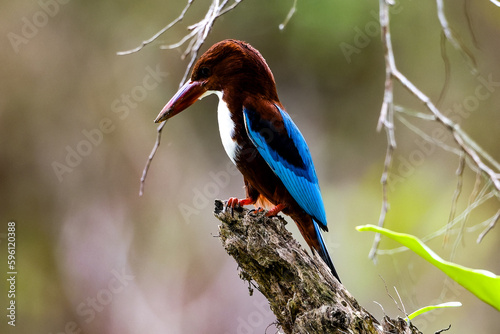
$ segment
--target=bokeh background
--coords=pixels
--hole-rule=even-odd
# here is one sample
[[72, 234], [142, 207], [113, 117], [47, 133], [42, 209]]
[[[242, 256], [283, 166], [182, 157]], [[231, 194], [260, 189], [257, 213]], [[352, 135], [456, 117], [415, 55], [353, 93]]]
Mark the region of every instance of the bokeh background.
[[[217, 221], [213, 216], [213, 199], [244, 195], [241, 176], [233, 173], [220, 142], [216, 118], [216, 97], [206, 98], [170, 121], [164, 129], [162, 142], [147, 179], [144, 197], [138, 197], [140, 175], [156, 137], [155, 116], [176, 90], [187, 63], [180, 50], [159, 50], [159, 44], [176, 42], [187, 33], [186, 27], [202, 19], [211, 1], [196, 1], [182, 22], [140, 53], [118, 57], [115, 52], [134, 48], [180, 14], [186, 1], [1, 1], [0, 44], [0, 225], [1, 333], [275, 333], [274, 318], [260, 293], [249, 296], [247, 284], [239, 279], [236, 263], [224, 252], [217, 237]], [[261, 51], [275, 74], [280, 98], [308, 141], [321, 184], [331, 232], [324, 235], [344, 284], [362, 305], [378, 317], [403, 315], [389, 294], [409, 313], [434, 302], [462, 301], [462, 308], [430, 313], [414, 320], [423, 332], [434, 332], [451, 324], [453, 333], [497, 333], [499, 324], [498, 312], [450, 281], [442, 273], [408, 251], [378, 258], [376, 265], [367, 257], [374, 235], [355, 231], [355, 226], [378, 221], [382, 198], [380, 180], [386, 146], [386, 135], [375, 131], [383, 95], [385, 69], [379, 30], [377, 1], [298, 0], [296, 13], [283, 31], [278, 28], [294, 2], [283, 0], [248, 0], [218, 20], [201, 51], [225, 37], [245, 40]], [[477, 63], [478, 74], [471, 73], [468, 61], [448, 43], [449, 81], [439, 107], [467, 131], [490, 155], [500, 160], [500, 85], [491, 85], [491, 94], [472, 103], [480, 82], [477, 76], [500, 83], [500, 9], [489, 1], [446, 1], [449, 22]], [[423, 146], [421, 138], [397, 121], [396, 130], [398, 148], [394, 156], [393, 171], [387, 227], [423, 237], [444, 227], [448, 219], [457, 182], [458, 157], [430, 144]], [[445, 84], [445, 66], [441, 51], [441, 33], [434, 2], [401, 0], [391, 16], [394, 47], [399, 68], [436, 102]], [[498, 211], [498, 200], [489, 200], [472, 212], [466, 223], [464, 239], [456, 245], [456, 232], [430, 240], [429, 245], [446, 259], [455, 248], [454, 262], [500, 273], [498, 226], [478, 245], [475, 240], [485, 226], [478, 225]], [[6, 237], [8, 221], [17, 222], [17, 327], [7, 326]], [[463, 189], [456, 212], [466, 209], [476, 176], [468, 168], [463, 175]], [[397, 85], [396, 103], [424, 112], [422, 104]], [[437, 125], [413, 122], [430, 133]], [[382, 250], [398, 246], [383, 238]], [[293, 223], [288, 225], [300, 239]]]

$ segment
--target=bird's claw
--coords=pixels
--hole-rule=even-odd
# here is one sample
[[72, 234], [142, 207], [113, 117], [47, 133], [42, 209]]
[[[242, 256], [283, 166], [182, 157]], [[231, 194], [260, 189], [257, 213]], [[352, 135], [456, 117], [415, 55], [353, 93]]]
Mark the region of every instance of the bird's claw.
[[251, 215], [256, 216], [261, 213], [265, 211], [265, 209], [261, 207], [260, 207], [253, 209], [249, 210], [249, 214], [253, 214]]
[[234, 207], [239, 206], [240, 206], [240, 202], [237, 198], [233, 197], [232, 197], [228, 199], [227, 203], [227, 207], [230, 207], [231, 211], [231, 216], [234, 217]]

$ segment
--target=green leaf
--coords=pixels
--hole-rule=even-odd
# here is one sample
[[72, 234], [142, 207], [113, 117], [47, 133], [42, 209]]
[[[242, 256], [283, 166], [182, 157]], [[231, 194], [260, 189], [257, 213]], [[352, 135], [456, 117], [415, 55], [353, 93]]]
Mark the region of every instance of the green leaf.
[[446, 302], [448, 303], [444, 303], [436, 305], [432, 305], [421, 308], [417, 310], [409, 315], [408, 314], [408, 319], [411, 320], [418, 316], [418, 315], [437, 309], [444, 308], [459, 307], [463, 305], [459, 302]]
[[380, 233], [398, 242], [407, 247], [420, 256], [438, 268], [451, 278], [482, 300], [500, 311], [500, 277], [489, 271], [478, 269], [471, 269], [445, 260], [440, 257], [421, 241], [412, 235], [395, 232], [387, 229], [372, 225], [363, 225], [355, 228], [359, 231], [371, 231]]

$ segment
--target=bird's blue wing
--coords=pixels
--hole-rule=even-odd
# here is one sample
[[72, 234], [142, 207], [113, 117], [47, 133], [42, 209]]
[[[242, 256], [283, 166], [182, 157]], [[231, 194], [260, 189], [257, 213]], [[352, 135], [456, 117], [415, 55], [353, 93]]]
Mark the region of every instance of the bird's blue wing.
[[250, 107], [244, 107], [243, 111], [246, 130], [252, 142], [260, 154], [278, 177], [295, 200], [306, 213], [310, 215], [319, 223], [322, 228], [326, 229], [326, 215], [315, 170], [309, 150], [304, 138], [288, 114], [274, 103], [270, 106], [278, 112], [266, 113], [276, 115], [275, 119], [271, 119], [263, 113], [258, 113]]

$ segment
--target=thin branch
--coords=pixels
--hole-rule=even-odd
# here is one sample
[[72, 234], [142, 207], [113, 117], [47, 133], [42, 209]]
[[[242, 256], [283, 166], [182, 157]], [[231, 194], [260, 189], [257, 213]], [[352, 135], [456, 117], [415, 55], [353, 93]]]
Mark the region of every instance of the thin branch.
[[496, 214], [491, 219], [491, 221], [488, 226], [479, 236], [477, 240], [477, 243], [480, 243], [487, 233], [494, 228], [500, 218], [500, 210], [498, 210]]
[[157, 131], [157, 136], [155, 144], [149, 156], [143, 171], [140, 181], [140, 187], [139, 196], [142, 196], [144, 192], [145, 182], [150, 166], [159, 146], [160, 146], [161, 138], [161, 132], [167, 121], [165, 121], [158, 126]]
[[[380, 18], [383, 43], [385, 47], [385, 53], [386, 72], [384, 98], [376, 131], [380, 131], [383, 127], [386, 133], [388, 141], [381, 180], [383, 196], [382, 205], [378, 223], [379, 227], [383, 227], [387, 213], [389, 209], [388, 196], [388, 180], [390, 168], [392, 163], [393, 153], [396, 147], [394, 127], [394, 121], [393, 78], [391, 70], [395, 66], [395, 62], [392, 47], [392, 41], [390, 36], [389, 21], [389, 9], [385, 0], [380, 0]], [[379, 246], [381, 238], [380, 234], [376, 232], [371, 249], [369, 253], [369, 258], [375, 262], [376, 258], [377, 250]]]
[[[414, 125], [404, 117], [400, 113], [404, 113], [412, 116], [418, 118], [426, 120], [436, 120], [435, 116], [422, 113], [412, 113], [401, 108], [395, 110], [399, 112], [396, 114], [396, 118], [404, 125], [419, 136], [424, 139], [430, 143], [434, 144], [444, 150], [460, 157], [464, 155], [462, 150], [458, 149], [447, 144], [429, 135], [422, 130], [418, 127]], [[476, 165], [468, 164], [469, 167], [474, 170], [475, 166]]]
[[204, 43], [214, 24], [216, 19], [232, 10], [243, 1], [241, 0], [235, 0], [230, 4], [228, 6], [229, 0], [223, 0], [221, 4], [219, 0], [213, 0], [204, 18], [200, 21], [188, 27], [191, 32], [177, 43], [173, 45], [166, 45], [159, 48], [164, 49], [169, 49], [182, 46], [186, 41], [190, 40], [189, 44], [183, 54], [182, 59], [189, 55], [190, 55], [190, 60], [179, 86], [180, 87], [185, 83], [198, 55], [200, 49]]
[[437, 121], [445, 126], [452, 134], [455, 141], [462, 150], [472, 159], [475, 164], [492, 182], [497, 191], [500, 192], [500, 175], [484, 163], [483, 158], [494, 165], [498, 169], [500, 169], [500, 165], [488, 154], [477, 145], [465, 132], [461, 130], [460, 126], [452, 121], [441, 113], [428, 97], [421, 91], [396, 68], [392, 68], [392, 74], [407, 90], [418, 98], [436, 118]]
[[[395, 106], [396, 118], [409, 129], [427, 141], [443, 149], [460, 157], [460, 162], [457, 171], [458, 178], [457, 187], [453, 197], [449, 221], [444, 232], [444, 241], [445, 243], [453, 226], [462, 220], [462, 226], [459, 230], [454, 232], [460, 236], [456, 240], [462, 240], [464, 231], [472, 232], [488, 224], [488, 226], [477, 239], [478, 244], [484, 237], [496, 224], [500, 217], [500, 212], [491, 218], [481, 223], [466, 229], [465, 224], [473, 209], [474, 209], [488, 199], [494, 197], [494, 192], [491, 192], [485, 196], [485, 190], [489, 188], [489, 185], [484, 186], [480, 192], [479, 189], [484, 175], [474, 162], [470, 158], [466, 156], [464, 151], [448, 145], [432, 137], [406, 119], [402, 114], [408, 115], [417, 118], [427, 121], [436, 121], [435, 115], [415, 111], [399, 106]], [[465, 166], [464, 161], [470, 169], [476, 173], [476, 179], [473, 190], [470, 195], [467, 210], [462, 213], [459, 217], [455, 217], [456, 205], [456, 201], [462, 187], [463, 171]], [[422, 239], [426, 242], [443, 234], [443, 229]], [[378, 254], [388, 254], [384, 251], [379, 251]], [[473, 146], [478, 146], [474, 142]], [[402, 251], [402, 247], [397, 250]], [[454, 250], [457, 244], [455, 242]]]
[[405, 315], [405, 318], [408, 318], [408, 313], [406, 311], [405, 306], [401, 297], [396, 287], [394, 285], [394, 289], [397, 295], [402, 308], [402, 310], [398, 305], [398, 309]]
[[442, 329], [435, 332], [434, 334], [440, 334], [451, 329], [451, 324], [446, 328]]
[[[464, 150], [474, 162], [481, 171], [488, 177], [489, 177], [497, 191], [500, 191], [500, 175], [485, 164], [481, 158], [481, 156], [491, 162], [495, 162], [495, 164], [499, 164], [491, 158], [488, 154], [477, 146], [477, 151], [474, 149], [475, 143], [463, 132], [456, 125], [453, 131], [453, 135], [456, 141]], [[499, 196], [498, 192], [496, 196]]]
[[452, 44], [455, 49], [459, 51], [464, 58], [471, 69], [472, 73], [477, 74], [477, 69], [476, 62], [473, 55], [469, 49], [465, 45], [461, 39], [455, 35], [448, 23], [444, 10], [444, 4], [443, 0], [436, 0], [437, 8], [437, 15], [443, 31], [445, 35], [447, 40]]
[[[192, 32], [186, 35], [178, 42], [171, 44], [167, 45], [163, 45], [159, 48], [162, 49], [166, 50], [175, 49], [180, 47], [183, 45], [190, 39], [194, 36], [196, 35], [196, 31], [190, 31]], [[184, 54], [183, 57], [185, 57]]]
[[452, 203], [451, 207], [447, 226], [447, 230], [445, 234], [445, 238], [443, 240], [443, 244], [446, 244], [451, 226], [451, 222], [453, 221], [455, 217], [458, 200], [460, 196], [462, 190], [463, 182], [463, 175], [465, 164], [465, 154], [461, 154], [459, 161], [459, 165], [456, 171], [457, 179], [457, 185], [452, 199]]
[[[457, 249], [460, 242], [464, 243], [464, 241], [465, 241], [463, 237], [468, 219], [470, 216], [470, 212], [464, 216], [464, 217], [456, 240], [450, 256], [451, 261], [454, 257]], [[481, 174], [478, 170], [476, 173], [476, 179], [473, 190], [472, 191], [469, 197], [469, 199], [467, 207], [471, 205], [476, 200], [479, 190], [479, 188], [481, 184], [481, 178], [482, 178]]]
[[[388, 143], [384, 163], [384, 167], [381, 179], [383, 200], [382, 198], [382, 206], [381, 211], [379, 217], [378, 226], [383, 227], [387, 213], [389, 209], [388, 194], [387, 187], [388, 189], [388, 177], [391, 164], [392, 160], [393, 152], [395, 147], [389, 144]], [[376, 262], [376, 258], [377, 252], [381, 239], [381, 234], [376, 232], [374, 239], [371, 249], [369, 253], [369, 258]]]
[[[468, 134], [463, 131], [457, 126], [455, 130], [460, 137], [469, 145], [472, 150], [477, 152], [481, 157], [494, 168], [499, 171], [500, 171], [500, 163], [498, 162], [490, 155], [485, 151], [473, 140], [468, 135]], [[499, 178], [500, 174], [494, 174], [495, 178]]]
[[446, 36], [444, 32], [441, 35], [441, 56], [443, 60], [445, 73], [445, 78], [442, 89], [436, 103], [438, 106], [442, 102], [443, 102], [447, 91], [450, 85], [451, 73], [451, 67], [449, 58], [447, 53], [446, 44]]
[[294, 0], [294, 2], [288, 14], [283, 23], [280, 24], [279, 27], [280, 30], [284, 30], [286, 26], [294, 14], [296, 10], [297, 2], [297, 0]]
[[[415, 118], [418, 118], [429, 121], [434, 121], [437, 119], [434, 115], [426, 113], [421, 112], [397, 105], [395, 105], [394, 108], [395, 111], [401, 114], [405, 114], [411, 116]], [[395, 114], [398, 116], [400, 115]]]
[[[478, 195], [475, 201], [469, 206], [449, 224], [453, 227], [463, 220], [471, 212], [491, 198], [495, 197], [494, 191], [486, 192], [487, 190], [491, 188], [491, 184], [485, 184], [482, 189]], [[432, 240], [445, 234], [448, 229], [448, 225], [445, 225], [438, 230], [420, 239], [426, 243]], [[377, 250], [377, 255], [392, 255], [403, 252], [409, 249], [405, 247], [397, 247], [397, 248], [382, 250]], [[459, 234], [458, 228], [453, 230], [450, 230], [449, 234]], [[490, 219], [479, 224], [484, 226], [490, 224]]]
[[[404, 304], [398, 291], [396, 287], [394, 285], [393, 287], [399, 299], [401, 306], [400, 308], [400, 306], [396, 300], [390, 293], [387, 285], [385, 281], [381, 275], [379, 275], [380, 279], [383, 281], [386, 292], [386, 293], [391, 299], [394, 303], [396, 307], [401, 313], [405, 315], [405, 317], [408, 317], [408, 315], [405, 309]], [[378, 303], [377, 303], [382, 309], [384, 312], [385, 314], [385, 311], [382, 306]]]
[[[226, 8], [224, 8], [220, 11], [219, 16], [223, 15], [232, 10], [244, 0], [234, 0], [234, 3], [230, 5]], [[225, 7], [225, 5], [221, 7]], [[226, 2], [227, 4], [227, 1]]]
[[475, 48], [480, 49], [479, 44], [474, 31], [473, 23], [472, 19], [470, 15], [470, 4], [471, 0], [465, 0], [464, 3], [464, 14], [466, 18], [468, 27], [471, 34], [471, 36], [472, 42]]
[[182, 20], [184, 17], [187, 11], [190, 7], [194, 1], [195, 0], [188, 0], [187, 4], [184, 8], [179, 16], [162, 29], [154, 35], [149, 39], [142, 42], [139, 46], [135, 48], [130, 50], [117, 52], [117, 55], [126, 55], [134, 53], [139, 51], [146, 46], [154, 41], [160, 36]]
[[[494, 168], [500, 172], [500, 163], [495, 160], [490, 154], [485, 151], [471, 138], [456, 124], [450, 121], [453, 131], [457, 133], [467, 144], [474, 151], [482, 158]], [[461, 149], [451, 148], [451, 147], [427, 135], [421, 130], [414, 126], [403, 118], [396, 114], [396, 115], [400, 121], [413, 131], [430, 142], [436, 144], [445, 150], [460, 156], [464, 150]], [[440, 121], [437, 116], [432, 114], [423, 113], [409, 110], [400, 106], [395, 106], [395, 110], [399, 113], [403, 113], [413, 117], [429, 121], [439, 121], [443, 124], [445, 122]], [[468, 165], [473, 171], [477, 172], [478, 166], [474, 161], [472, 165], [468, 160]], [[499, 179], [500, 174], [493, 172], [494, 178]]]

